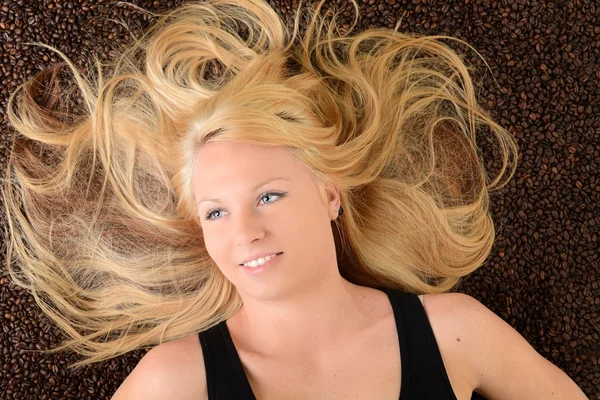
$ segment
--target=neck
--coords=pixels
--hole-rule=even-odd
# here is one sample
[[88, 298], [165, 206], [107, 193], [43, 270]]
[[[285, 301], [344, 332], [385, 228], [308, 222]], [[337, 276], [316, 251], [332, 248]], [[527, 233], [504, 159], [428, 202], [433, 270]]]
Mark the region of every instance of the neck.
[[344, 338], [348, 339], [355, 335], [367, 324], [368, 318], [364, 307], [365, 301], [361, 287], [345, 280], [337, 269], [331, 269], [336, 272], [329, 277], [320, 277], [314, 280], [317, 284], [298, 287], [295, 291], [286, 293], [285, 298], [265, 301], [253, 299], [246, 301], [236, 316], [237, 321], [231, 323], [237, 327], [245, 346], [254, 352], [267, 356], [297, 355], [302, 354], [325, 355], [329, 349], [339, 348], [343, 343]]

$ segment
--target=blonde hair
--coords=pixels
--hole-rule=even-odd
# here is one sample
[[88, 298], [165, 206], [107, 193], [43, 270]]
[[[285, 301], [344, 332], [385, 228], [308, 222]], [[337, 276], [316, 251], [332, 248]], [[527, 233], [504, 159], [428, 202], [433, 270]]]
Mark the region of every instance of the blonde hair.
[[[515, 140], [478, 105], [469, 66], [440, 39], [455, 39], [445, 36], [422, 36], [378, 28], [351, 35], [358, 18], [358, 4], [353, 25], [344, 32], [336, 27], [336, 14], [321, 15], [321, 5], [295, 14], [292, 35], [271, 7], [259, 0], [212, 0], [201, 3], [189, 3], [162, 16], [156, 24], [109, 65], [97, 64], [97, 74], [86, 77], [57, 49], [72, 73], [86, 108], [84, 113], [57, 111], [39, 101], [41, 79], [51, 72], [56, 75], [59, 64], [20, 86], [9, 98], [8, 117], [16, 134], [2, 191], [8, 223], [7, 267], [15, 283], [31, 291], [38, 305], [68, 337], [62, 345], [48, 352], [72, 349], [85, 357], [70, 368], [86, 365], [205, 330], [235, 313], [243, 304], [234, 286], [224, 277], [206, 251], [191, 186], [193, 158], [199, 147], [208, 142], [232, 141], [285, 147], [313, 171], [316, 182], [331, 182], [339, 188], [345, 213], [333, 223], [340, 271], [345, 278], [363, 286], [387, 286], [421, 294], [447, 292], [486, 261], [494, 240], [494, 225], [488, 212], [489, 192], [504, 187], [500, 180], [513, 160], [507, 182], [515, 173], [518, 150]], [[489, 177], [476, 141], [488, 132], [497, 140], [501, 167], [494, 180]], [[301, 15], [307, 17], [307, 30], [300, 36]], [[49, 104], [65, 95], [57, 90]]]

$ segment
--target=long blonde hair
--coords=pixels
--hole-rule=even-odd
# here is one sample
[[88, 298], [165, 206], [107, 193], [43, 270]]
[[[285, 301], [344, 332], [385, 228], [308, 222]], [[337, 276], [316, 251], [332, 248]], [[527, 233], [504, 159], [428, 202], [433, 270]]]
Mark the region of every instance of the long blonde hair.
[[[15, 283], [31, 291], [38, 305], [68, 337], [64, 343], [50, 352], [72, 349], [85, 357], [70, 368], [86, 365], [205, 330], [235, 313], [241, 306], [241, 298], [205, 250], [191, 185], [193, 156], [207, 142], [233, 141], [286, 147], [313, 171], [316, 182], [332, 182], [339, 188], [345, 215], [335, 220], [334, 231], [340, 271], [345, 278], [363, 286], [387, 286], [421, 294], [447, 292], [484, 263], [494, 242], [494, 225], [488, 212], [489, 192], [503, 187], [515, 173], [518, 150], [515, 140], [478, 105], [469, 67], [442, 39], [460, 40], [445, 36], [422, 36], [379, 28], [352, 34], [358, 17], [358, 4], [353, 25], [344, 32], [336, 27], [336, 14], [321, 14], [322, 2], [295, 15], [292, 34], [274, 11], [261, 0], [212, 0], [200, 3], [189, 3], [162, 16], [155, 25], [109, 65], [96, 61], [97, 73], [85, 77], [63, 53], [53, 48], [64, 59], [84, 100], [85, 112], [79, 114], [55, 110], [38, 100], [42, 78], [61, 67], [56, 66], [20, 86], [9, 98], [8, 117], [16, 132], [2, 193], [8, 222], [7, 267]], [[486, 140], [496, 139], [502, 165], [494, 179], [489, 177], [477, 141], [490, 132]], [[301, 36], [301, 18], [306, 17], [307, 28]], [[510, 164], [508, 180], [500, 182]], [[64, 93], [56, 92], [51, 103]]]

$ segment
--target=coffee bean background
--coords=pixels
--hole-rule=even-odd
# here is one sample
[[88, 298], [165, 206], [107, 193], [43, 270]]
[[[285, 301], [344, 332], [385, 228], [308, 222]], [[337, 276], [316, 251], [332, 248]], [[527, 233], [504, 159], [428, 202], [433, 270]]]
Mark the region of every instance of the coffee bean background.
[[[543, 356], [567, 373], [591, 399], [600, 399], [600, 315], [598, 238], [600, 225], [600, 4], [595, 0], [501, 0], [362, 0], [360, 29], [383, 26], [393, 28], [401, 17], [400, 31], [450, 35], [470, 43], [488, 61], [492, 74], [473, 51], [453, 41], [444, 41], [459, 52], [467, 52], [466, 60], [481, 66], [474, 78], [480, 100], [498, 122], [515, 136], [522, 154], [517, 174], [502, 193], [493, 193], [491, 209], [497, 229], [496, 245], [484, 266], [464, 280], [456, 290], [474, 296], [512, 326]], [[116, 55], [116, 46], [128, 44], [156, 19], [133, 7], [108, 1], [0, 0], [0, 171], [4, 174], [13, 133], [5, 115], [8, 96], [16, 86], [49, 65], [61, 61], [57, 55], [45, 48], [23, 44], [38, 41], [57, 47], [83, 69], [90, 67], [93, 53], [106, 61]], [[35, 350], [55, 348], [62, 336], [41, 312], [29, 293], [12, 284], [3, 267], [0, 274], [0, 399], [109, 399], [146, 351], [138, 350], [73, 373], [64, 366], [80, 358], [74, 354], [39, 355]], [[164, 12], [184, 3], [180, 1], [132, 1], [136, 5], [155, 12]], [[290, 0], [274, 0], [269, 2], [285, 19], [289, 20], [298, 2]], [[352, 15], [350, 2], [337, 0], [327, 4], [347, 10], [339, 25], [349, 25]], [[484, 147], [491, 171], [495, 166], [495, 150]], [[7, 247], [2, 236], [0, 259], [3, 265]], [[0, 210], [0, 222], [4, 227], [6, 218]]]

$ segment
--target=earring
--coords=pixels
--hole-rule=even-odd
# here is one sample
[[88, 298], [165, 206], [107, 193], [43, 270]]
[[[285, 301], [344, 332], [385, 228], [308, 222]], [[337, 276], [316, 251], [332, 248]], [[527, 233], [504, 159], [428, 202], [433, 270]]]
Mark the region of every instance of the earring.
[[342, 215], [344, 211], [342, 206], [341, 205], [338, 212], [338, 216]]

